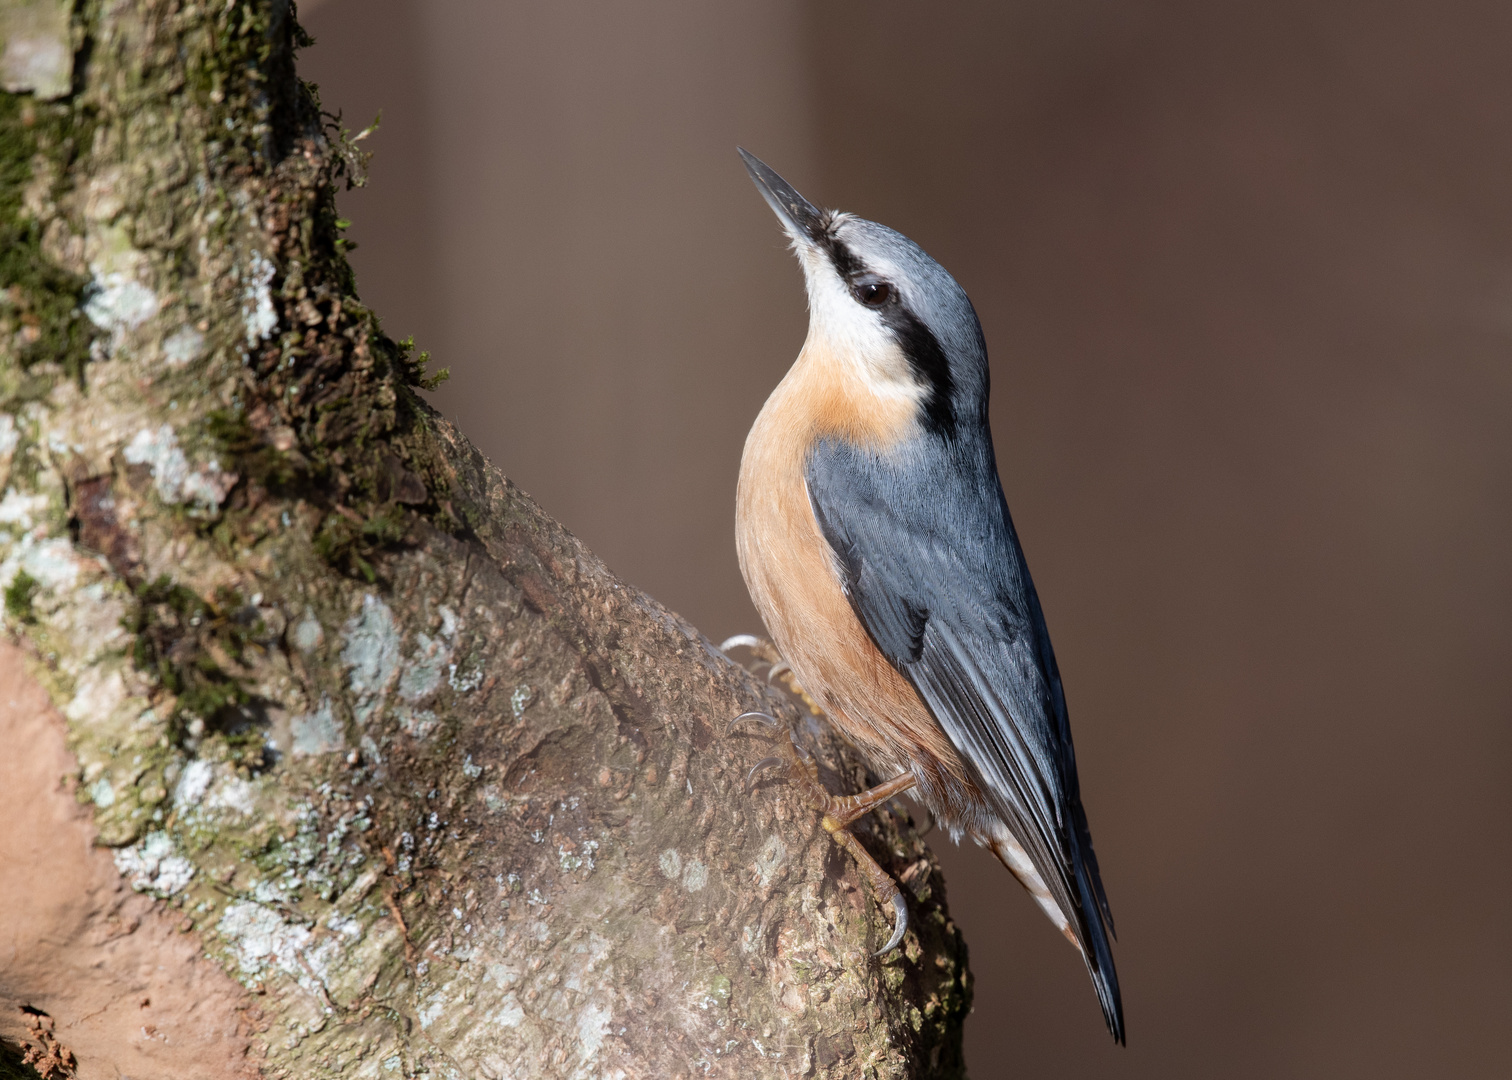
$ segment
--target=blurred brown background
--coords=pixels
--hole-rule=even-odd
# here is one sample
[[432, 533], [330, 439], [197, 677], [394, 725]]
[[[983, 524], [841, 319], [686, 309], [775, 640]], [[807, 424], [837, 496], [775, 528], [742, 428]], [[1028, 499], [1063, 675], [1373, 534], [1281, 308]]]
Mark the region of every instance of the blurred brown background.
[[921, 4], [803, 0], [625, 5], [474, 0], [306, 0], [304, 72], [355, 131], [383, 109], [370, 188], [346, 196], [361, 290], [397, 337], [411, 334], [453, 372], [434, 403], [617, 570], [718, 638], [757, 627], [733, 556], [733, 490], [744, 432], [802, 343], [805, 321], [800, 274], [733, 152], [737, 141], [764, 157], [811, 197], [899, 227], [949, 267], [976, 301], [993, 355], [995, 431], [1005, 485], [1048, 614], [1069, 693], [1087, 806], [1118, 925], [1130, 1047], [1110, 1046], [1081, 964], [991, 857], [943, 844], [953, 909], [968, 935], [978, 990], [966, 1046], [975, 1077], [1498, 1077], [1512, 1074], [1505, 1043], [1512, 1026], [1512, 21], [1507, 3], [1396, 4], [1282, 0]]

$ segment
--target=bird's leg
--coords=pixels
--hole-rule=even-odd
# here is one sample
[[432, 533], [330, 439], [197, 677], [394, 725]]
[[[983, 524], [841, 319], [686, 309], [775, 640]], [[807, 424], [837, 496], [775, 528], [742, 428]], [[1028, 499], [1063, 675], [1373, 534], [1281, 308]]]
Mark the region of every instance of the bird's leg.
[[[783, 754], [760, 760], [748, 773], [747, 784], [763, 769], [776, 765], [787, 764], [789, 778], [796, 782], [811, 807], [822, 815], [821, 824], [837, 843], [850, 852], [882, 903], [892, 905], [895, 914], [893, 933], [888, 941], [875, 955], [880, 956], [894, 949], [902, 939], [908, 924], [907, 908], [900, 889], [892, 877], [881, 867], [850, 830], [849, 826], [860, 817], [915, 786], [917, 780], [909, 771], [855, 795], [839, 796], [831, 794], [818, 779], [817, 768], [803, 761], [791, 736], [778, 739]], [[732, 721], [732, 725], [745, 720], [759, 720], [772, 726], [779, 726], [776, 719], [761, 713], [746, 713]]]
[[896, 777], [858, 794], [847, 796], [833, 796], [826, 792], [827, 804], [823, 808], [825, 816], [821, 824], [832, 833], [846, 828], [855, 820], [891, 799], [912, 789], [917, 782], [912, 772], [905, 772]]
[[848, 828], [850, 823], [892, 798], [912, 788], [917, 781], [910, 771], [860, 793], [849, 796], [826, 795], [829, 808], [821, 820], [822, 827], [839, 843], [848, 850], [870, 882], [880, 902], [892, 904], [895, 914], [893, 932], [889, 940], [875, 955], [880, 956], [889, 952], [901, 942], [908, 925], [907, 907], [898, 884], [876, 861]]
[[[905, 772], [868, 790], [849, 796], [833, 796], [819, 781], [816, 768], [803, 760], [793, 739], [779, 739], [781, 755], [762, 759], [750, 770], [747, 780], [748, 786], [760, 771], [773, 766], [787, 764], [790, 776], [803, 791], [812, 809], [824, 815], [824, 828], [832, 833], [846, 828], [857, 819], [898, 795], [906, 792], [915, 786], [916, 780], [911, 772]], [[736, 718], [730, 726], [746, 721], [756, 721], [771, 727], [779, 727], [779, 721], [765, 713], [749, 712]]]

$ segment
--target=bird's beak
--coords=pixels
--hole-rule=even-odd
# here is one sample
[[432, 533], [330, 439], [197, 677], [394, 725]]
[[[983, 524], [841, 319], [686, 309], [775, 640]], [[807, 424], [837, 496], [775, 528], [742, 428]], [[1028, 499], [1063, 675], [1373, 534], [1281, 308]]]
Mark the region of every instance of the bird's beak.
[[826, 216], [810, 203], [778, 174], [763, 162], [742, 148], [737, 148], [756, 186], [792, 238], [800, 243], [813, 244], [820, 242]]

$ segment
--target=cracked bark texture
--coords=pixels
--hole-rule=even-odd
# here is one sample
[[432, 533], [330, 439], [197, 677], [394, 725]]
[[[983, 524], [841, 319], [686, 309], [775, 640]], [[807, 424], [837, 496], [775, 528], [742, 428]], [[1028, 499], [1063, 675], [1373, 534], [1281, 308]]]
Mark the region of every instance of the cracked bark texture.
[[869, 778], [824, 722], [798, 710], [649, 598], [620, 582], [418, 399], [426, 358], [391, 340], [355, 295], [334, 204], [335, 186], [358, 179], [362, 154], [294, 75], [300, 33], [290, 6], [273, 0], [0, 0], [0, 540], [8, 651], [0, 657], [7, 813], [0, 823], [0, 1040], [40, 1052], [41, 1030], [76, 1061], [76, 1075], [375, 1077], [959, 1076], [961, 1027], [970, 999], [964, 946], [944, 907], [943, 882], [906, 809], [896, 806], [862, 823], [862, 841], [905, 885], [914, 925], [900, 950], [873, 960], [890, 923], [790, 786], [770, 780], [745, 793], [744, 772], [769, 750], [761, 735], [724, 733], [730, 716], [761, 706], [789, 721], [833, 790], [858, 790]]

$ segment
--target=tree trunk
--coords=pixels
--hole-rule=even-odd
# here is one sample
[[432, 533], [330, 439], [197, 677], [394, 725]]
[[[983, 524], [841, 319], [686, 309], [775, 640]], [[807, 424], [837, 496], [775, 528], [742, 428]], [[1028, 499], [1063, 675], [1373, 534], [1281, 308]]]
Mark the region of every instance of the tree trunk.
[[0, 911], [0, 1035], [42, 1075], [397, 1077], [959, 1076], [960, 1029], [970, 999], [964, 947], [945, 910], [940, 872], [901, 808], [863, 824], [865, 844], [905, 885], [914, 926], [900, 950], [873, 960], [890, 920], [790, 786], [771, 781], [744, 792], [745, 770], [770, 751], [765, 736], [725, 732], [729, 717], [763, 707], [791, 722], [832, 789], [857, 790], [866, 774], [823, 722], [800, 712], [667, 610], [615, 578], [416, 397], [426, 358], [389, 339], [354, 294], [334, 204], [335, 184], [355, 179], [361, 156], [293, 73], [301, 30], [278, 0], [0, 0], [0, 276], [0, 577], [11, 644], [0, 657]]

